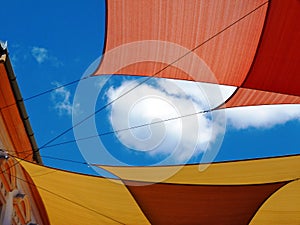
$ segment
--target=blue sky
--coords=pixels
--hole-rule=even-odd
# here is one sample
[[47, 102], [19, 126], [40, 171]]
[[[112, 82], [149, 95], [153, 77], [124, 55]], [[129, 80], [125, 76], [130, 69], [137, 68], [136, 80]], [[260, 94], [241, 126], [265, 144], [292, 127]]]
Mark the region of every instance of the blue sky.
[[[41, 149], [40, 153], [46, 165], [79, 172], [96, 174], [91, 168], [84, 164], [76, 163], [70, 161], [83, 162], [88, 159], [89, 162], [107, 164], [151, 165], [162, 163], [197, 163], [204, 160], [203, 153], [217, 147], [215, 161], [236, 160], [294, 154], [300, 154], [300, 141], [298, 137], [300, 129], [300, 105], [280, 107], [279, 106], [227, 110], [225, 115], [227, 124], [212, 128], [212, 118], [217, 118], [220, 114], [200, 116], [182, 123], [174, 121], [124, 132], [101, 136], [101, 144], [99, 148], [99, 137]], [[24, 99], [52, 88], [81, 78], [92, 62], [101, 56], [104, 39], [105, 13], [105, 1], [93, 0], [87, 1], [21, 1], [14, 0], [2, 2], [2, 20], [0, 40], [7, 41], [10, 57]], [[96, 133], [83, 125], [78, 126], [77, 132], [72, 130], [55, 141], [51, 145], [96, 135], [102, 133], [123, 129], [125, 125], [135, 126], [140, 124], [152, 122], [157, 118], [166, 119], [194, 112], [185, 109], [191, 106], [197, 111], [206, 107], [194, 97], [197, 92], [193, 86], [185, 82], [166, 81], [161, 79], [153, 79], [144, 84], [136, 91], [97, 114], [95, 118]], [[88, 89], [78, 102], [73, 103], [74, 97], [78, 91], [78, 83], [24, 102], [25, 103], [37, 142], [40, 147], [64, 131], [72, 127], [72, 118], [82, 114], [84, 110], [82, 99], [89, 100]], [[97, 86], [100, 95], [95, 100], [96, 110], [122, 94], [126, 89], [141, 82], [143, 78], [114, 76], [91, 78], [81, 81], [96, 84], [106, 81], [103, 86]], [[192, 131], [197, 128], [199, 137], [196, 142], [190, 134], [186, 135], [185, 129]], [[193, 145], [197, 146], [195, 152], [187, 149]], [[190, 105], [184, 109], [178, 109], [179, 105]], [[173, 132], [181, 129], [184, 132]], [[85, 160], [80, 152], [84, 152]], [[140, 101], [137, 96], [146, 101]], [[194, 120], [198, 121], [196, 128]], [[219, 142], [219, 147], [213, 146]]]

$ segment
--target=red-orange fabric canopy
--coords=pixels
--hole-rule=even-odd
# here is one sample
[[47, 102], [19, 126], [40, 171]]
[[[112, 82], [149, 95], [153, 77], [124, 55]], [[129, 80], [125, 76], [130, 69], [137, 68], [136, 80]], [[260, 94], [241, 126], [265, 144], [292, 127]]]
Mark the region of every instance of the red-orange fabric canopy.
[[[96, 75], [105, 74], [120, 74], [158, 77], [216, 83], [239, 87], [227, 102], [226, 107], [268, 104], [300, 103], [300, 87], [299, 71], [296, 67], [300, 64], [298, 49], [300, 49], [300, 25], [298, 21], [300, 16], [300, 4], [298, 0], [285, 1], [275, 0], [270, 2], [262, 0], [238, 1], [234, 0], [224, 1], [213, 0], [207, 1], [182, 1], [178, 0], [160, 1], [134, 0], [130, 1], [107, 1], [107, 13], [106, 42], [102, 62], [95, 72]], [[175, 47], [171, 47], [167, 44], [159, 44], [155, 45], [145, 44], [149, 40], [175, 44], [184, 48], [187, 52], [181, 51]], [[195, 54], [202, 63], [198, 68], [196, 57], [190, 57]], [[182, 65], [189, 68], [183, 72]], [[133, 46], [137, 41], [141, 43]], [[150, 55], [157, 55], [153, 59]]]

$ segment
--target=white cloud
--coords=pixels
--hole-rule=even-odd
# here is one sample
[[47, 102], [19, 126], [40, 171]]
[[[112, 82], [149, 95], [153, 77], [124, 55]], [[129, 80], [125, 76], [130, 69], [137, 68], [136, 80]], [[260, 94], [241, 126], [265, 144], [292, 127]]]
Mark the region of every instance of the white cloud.
[[[139, 87], [120, 98], [112, 105], [110, 116], [110, 122], [115, 130], [119, 130], [163, 120], [180, 117], [202, 111], [206, 108], [207, 102], [206, 98], [201, 98], [203, 90], [193, 82], [177, 82], [169, 80], [158, 79], [155, 85], [142, 84]], [[224, 130], [224, 126], [221, 126], [222, 122], [214, 121], [208, 114], [198, 114], [196, 115], [150, 125], [117, 133], [119, 140], [126, 146], [132, 149], [142, 151], [146, 151], [153, 156], [162, 155], [168, 157], [168, 163], [175, 162], [180, 163], [184, 162], [194, 156], [209, 149], [212, 143]], [[109, 102], [117, 98], [138, 84], [136, 81], [124, 81], [121, 86], [116, 88], [111, 87], [107, 93], [108, 100]]]
[[240, 107], [236, 108], [226, 109], [226, 115], [228, 120], [228, 124], [232, 127], [236, 129], [246, 129], [251, 127], [253, 128], [266, 129], [276, 126], [274, 125], [284, 124], [289, 121], [294, 120], [300, 120], [300, 105], [265, 105], [263, 106], [256, 106]]
[[38, 47], [34, 47], [31, 49], [31, 53], [32, 55], [39, 64], [43, 63], [44, 61], [48, 59], [49, 55], [48, 57], [48, 50], [44, 48]]
[[53, 66], [58, 67], [63, 65], [62, 62], [59, 61], [57, 57], [50, 55], [48, 50], [46, 48], [40, 47], [36, 47], [36, 46], [31, 48], [31, 53], [35, 60], [40, 64], [41, 64], [47, 61], [50, 62]]
[[[216, 110], [213, 115], [207, 114], [199, 114], [196, 116], [154, 124], [122, 132], [116, 134], [121, 142], [127, 147], [141, 151], [146, 151], [153, 156], [162, 155], [166, 156], [171, 155], [171, 161], [182, 163], [188, 159], [210, 149], [213, 144], [225, 131], [225, 123], [227, 122], [230, 128], [237, 129], [245, 129], [250, 128], [263, 129], [267, 129], [279, 124], [283, 124], [289, 121], [297, 119], [300, 120], [300, 105], [274, 105], [270, 106], [261, 106], [241, 107], [222, 110]], [[190, 114], [206, 109], [208, 105], [212, 108], [216, 106], [226, 99], [233, 93], [235, 89], [231, 87], [221, 87], [220, 93], [223, 98], [218, 97], [208, 98], [205, 94], [209, 96], [218, 89], [217, 85], [198, 86], [191, 82], [157, 79], [152, 85], [144, 84], [120, 98], [112, 105], [109, 119], [115, 131], [144, 124], [148, 124], [154, 121], [165, 120]], [[107, 91], [108, 102], [112, 101], [131, 89], [138, 85], [138, 81], [125, 81], [117, 88], [112, 87]], [[217, 112], [225, 113], [224, 118], [222, 113], [218, 114]], [[196, 151], [193, 150], [196, 144]]]
[[161, 79], [157, 81], [160, 89], [170, 95], [174, 95], [183, 98], [190, 98], [196, 103], [201, 105], [205, 108], [209, 108], [210, 109], [214, 108], [218, 106], [231, 96], [231, 94], [235, 91], [236, 87], [231, 86], [219, 85], [208, 83], [203, 83], [197, 82], [199, 83], [185, 81], [181, 80], [175, 80]]
[[[66, 115], [71, 116], [72, 112], [72, 110], [77, 110], [75, 109], [79, 108], [79, 105], [73, 106], [70, 99], [71, 98], [71, 94], [69, 90], [68, 90], [64, 87], [60, 87], [52, 92], [51, 97], [52, 100], [54, 104], [54, 107], [60, 115]], [[57, 82], [53, 82], [53, 86], [54, 85], [57, 87], [61, 86], [61, 84]]]

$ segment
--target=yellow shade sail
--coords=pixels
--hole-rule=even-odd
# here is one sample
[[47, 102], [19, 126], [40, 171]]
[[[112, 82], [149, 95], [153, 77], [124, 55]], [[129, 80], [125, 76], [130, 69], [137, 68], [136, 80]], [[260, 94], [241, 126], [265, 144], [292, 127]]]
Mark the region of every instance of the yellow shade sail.
[[124, 184], [120, 181], [103, 178], [72, 173], [53, 169], [22, 161], [20, 163], [30, 175], [34, 183], [39, 191], [45, 205], [49, 218], [51, 224], [56, 225], [66, 225], [89, 224], [93, 225], [100, 224], [150, 224], [146, 218]]
[[283, 187], [271, 196], [261, 207], [251, 221], [250, 225], [259, 225], [272, 224], [291, 225], [300, 224], [300, 181], [298, 180], [290, 183]]
[[[261, 159], [248, 160], [231, 162], [227, 162], [207, 164], [202, 164], [178, 166], [164, 166], [142, 167], [128, 167], [106, 166], [98, 166], [116, 175], [122, 179], [127, 180], [150, 182], [175, 183], [178, 184], [199, 184], [222, 185], [249, 184], [260, 184], [294, 180], [300, 178], [300, 155], [291, 156]], [[201, 171], [204, 167], [205, 169]]]
[[[289, 156], [250, 160], [194, 165], [170, 166], [135, 167], [98, 166], [118, 175], [123, 180], [149, 220], [155, 224], [167, 224], [171, 221], [167, 219], [172, 215], [178, 218], [175, 220], [187, 222], [186, 224], [196, 224], [197, 218], [206, 224], [247, 224], [251, 221], [251, 225], [258, 224], [300, 224], [300, 190], [299, 186], [300, 168], [300, 155]], [[189, 215], [190, 220], [181, 218], [185, 215]], [[155, 208], [156, 205], [163, 208], [159, 210]], [[168, 205], [167, 210], [162, 210]]]
[[[299, 214], [300, 210], [299, 185], [300, 167], [300, 155], [283, 157], [219, 163], [213, 163], [203, 171], [199, 171], [199, 165], [144, 167], [116, 167], [100, 166], [126, 179], [123, 184], [121, 180], [77, 174], [45, 167], [24, 161], [19, 161], [29, 174], [40, 193], [49, 217], [50, 223], [55, 225], [74, 224], [148, 224], [156, 222], [160, 224], [171, 219], [167, 215], [178, 215], [178, 221], [196, 222], [194, 217], [198, 215], [203, 221], [223, 221], [226, 225], [232, 222], [231, 214], [236, 216], [243, 212], [238, 221], [248, 221], [252, 224], [274, 224], [274, 218], [279, 218], [280, 224], [296, 224], [300, 222]], [[215, 217], [205, 217], [206, 213], [195, 214], [196, 210], [184, 211], [196, 205], [203, 208], [204, 212], [214, 210], [223, 214], [224, 218], [211, 219]], [[219, 207], [226, 206], [234, 211], [228, 214], [226, 210], [218, 211]], [[175, 167], [177, 172], [159, 182], [154, 182], [171, 173]], [[216, 205], [206, 206], [212, 197], [217, 201]], [[174, 202], [167, 207], [163, 207], [170, 202]], [[182, 216], [190, 214], [191, 218]], [[152, 207], [153, 203], [158, 207]], [[146, 183], [150, 181], [156, 183]], [[203, 206], [201, 202], [206, 202]]]

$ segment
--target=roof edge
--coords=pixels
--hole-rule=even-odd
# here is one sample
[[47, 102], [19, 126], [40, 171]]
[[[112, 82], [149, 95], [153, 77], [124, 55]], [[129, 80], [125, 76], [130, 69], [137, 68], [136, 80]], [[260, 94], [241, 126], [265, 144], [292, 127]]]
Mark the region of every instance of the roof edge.
[[8, 52], [6, 48], [4, 49], [1, 45], [0, 50], [0, 63], [4, 63], [5, 67], [7, 71], [9, 82], [16, 101], [17, 107], [24, 125], [25, 129], [31, 145], [32, 146], [33, 156], [33, 160], [37, 162], [38, 164], [43, 165], [43, 163], [41, 157], [39, 153], [39, 149], [35, 139], [34, 135], [25, 106], [15, 75], [12, 66], [11, 62], [9, 58]]

